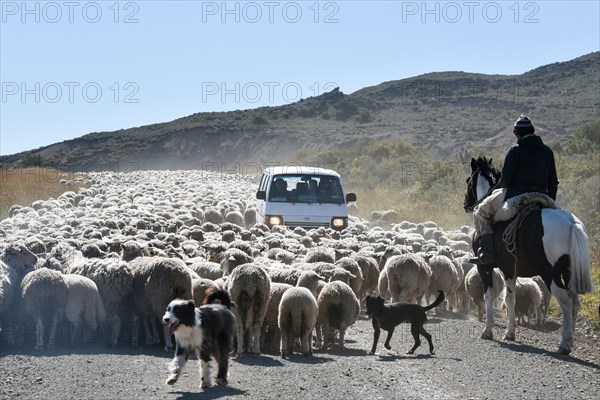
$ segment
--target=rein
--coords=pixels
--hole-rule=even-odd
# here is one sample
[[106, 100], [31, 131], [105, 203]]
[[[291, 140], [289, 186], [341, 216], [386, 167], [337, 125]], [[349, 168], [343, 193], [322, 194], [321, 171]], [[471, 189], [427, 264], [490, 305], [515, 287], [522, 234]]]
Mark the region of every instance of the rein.
[[[500, 186], [500, 179], [495, 184], [490, 187], [484, 196], [480, 199], [476, 201], [473, 205], [464, 207], [466, 212], [473, 212], [474, 208], [480, 204], [496, 189]], [[476, 185], [473, 184], [473, 178], [475, 174], [479, 172], [481, 177], [480, 169], [476, 169], [467, 180], [471, 182], [471, 191], [475, 199], [477, 199]]]

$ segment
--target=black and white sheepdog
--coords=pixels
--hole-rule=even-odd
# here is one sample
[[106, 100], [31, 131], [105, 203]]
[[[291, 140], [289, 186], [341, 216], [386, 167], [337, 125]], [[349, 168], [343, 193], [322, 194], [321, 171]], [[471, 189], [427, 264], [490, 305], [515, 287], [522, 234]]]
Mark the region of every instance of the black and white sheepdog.
[[193, 300], [183, 300], [177, 299], [170, 302], [162, 321], [168, 325], [168, 333], [175, 336], [176, 344], [175, 356], [169, 365], [169, 375], [165, 383], [172, 386], [178, 379], [191, 351], [195, 350], [201, 368], [201, 388], [212, 387], [209, 362], [213, 355], [218, 365], [218, 370], [216, 384], [221, 385], [227, 385], [229, 357], [233, 347], [235, 328], [235, 316], [230, 310], [231, 303], [227, 291], [221, 291], [218, 304], [206, 304], [196, 308]]

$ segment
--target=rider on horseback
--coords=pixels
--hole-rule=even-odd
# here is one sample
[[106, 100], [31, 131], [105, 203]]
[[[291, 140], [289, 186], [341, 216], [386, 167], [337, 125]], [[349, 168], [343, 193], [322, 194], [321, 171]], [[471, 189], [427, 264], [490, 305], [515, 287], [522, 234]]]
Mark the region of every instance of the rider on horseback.
[[535, 130], [531, 121], [528, 117], [521, 115], [519, 119], [515, 122], [513, 132], [517, 138], [517, 144], [511, 147], [506, 154], [499, 184], [505, 190], [496, 190], [476, 207], [474, 211], [474, 221], [476, 232], [476, 236], [480, 238], [480, 246], [476, 256], [469, 261], [479, 265], [494, 265], [496, 261], [494, 254], [493, 223], [494, 215], [506, 200], [528, 192], [536, 192], [545, 194], [555, 201], [556, 197], [558, 184], [554, 155], [551, 149], [545, 145], [540, 137], [534, 134]]

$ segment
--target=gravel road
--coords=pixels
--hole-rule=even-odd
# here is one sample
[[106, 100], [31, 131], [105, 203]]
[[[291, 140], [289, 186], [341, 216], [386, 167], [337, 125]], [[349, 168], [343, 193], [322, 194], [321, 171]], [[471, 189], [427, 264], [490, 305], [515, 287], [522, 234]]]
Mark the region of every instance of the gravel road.
[[166, 365], [172, 356], [158, 347], [119, 347], [111, 350], [98, 344], [81, 344], [73, 350], [64, 344], [52, 351], [35, 352], [31, 347], [0, 349], [0, 399], [192, 399], [207, 398], [282, 399], [578, 399], [597, 399], [600, 392], [600, 331], [592, 329], [590, 322], [577, 327], [576, 348], [570, 357], [555, 354], [560, 338], [560, 326], [557, 320], [548, 321], [545, 329], [518, 327], [516, 342], [505, 342], [500, 339], [504, 330], [501, 319], [495, 331], [496, 341], [479, 339], [482, 323], [455, 315], [431, 315], [426, 328], [433, 336], [436, 354], [428, 356], [426, 344], [421, 346], [415, 355], [404, 354], [412, 345], [409, 325], [403, 325], [396, 330], [390, 352], [383, 347], [384, 333], [380, 339], [377, 356], [367, 355], [372, 339], [372, 327], [362, 312], [357, 323], [348, 330], [346, 349], [315, 353], [312, 359], [297, 355], [285, 360], [274, 354], [233, 359], [230, 364], [230, 386], [199, 389], [198, 361], [191, 359], [174, 388], [164, 384], [167, 374]]

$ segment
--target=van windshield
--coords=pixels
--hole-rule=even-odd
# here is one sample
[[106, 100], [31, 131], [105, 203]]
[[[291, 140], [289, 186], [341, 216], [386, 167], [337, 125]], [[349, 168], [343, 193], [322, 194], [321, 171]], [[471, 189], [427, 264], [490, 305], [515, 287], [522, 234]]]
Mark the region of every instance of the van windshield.
[[296, 203], [328, 203], [341, 204], [345, 203], [341, 184], [338, 178], [334, 176], [324, 175], [275, 175], [270, 186], [269, 201], [275, 202]]

